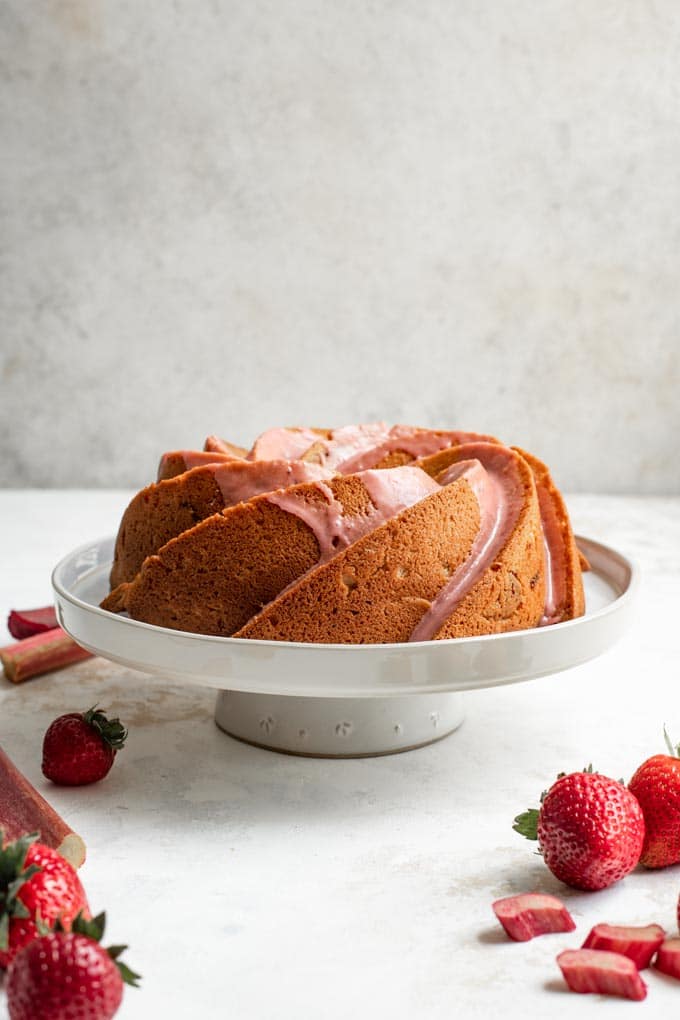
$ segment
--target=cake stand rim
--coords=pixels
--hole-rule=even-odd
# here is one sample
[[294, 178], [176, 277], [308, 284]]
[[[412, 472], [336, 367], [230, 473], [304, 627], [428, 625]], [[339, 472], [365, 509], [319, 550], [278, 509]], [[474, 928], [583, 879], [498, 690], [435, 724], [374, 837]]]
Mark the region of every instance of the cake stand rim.
[[[83, 567], [73, 586], [81, 585], [84, 578], [101, 574], [108, 564], [101, 556], [112, 549], [113, 537], [83, 544], [61, 559], [51, 575], [60, 623], [71, 636], [89, 650], [131, 668], [197, 686], [306, 697], [389, 697], [483, 688], [519, 682], [568, 669], [601, 654], [624, 633], [639, 580], [639, 570], [633, 562], [617, 550], [584, 536], [578, 536], [579, 546], [597, 562], [608, 562], [619, 578], [602, 573], [613, 594], [608, 604], [585, 616], [548, 627], [499, 634], [409, 643], [353, 645], [313, 644], [229, 638], [176, 631], [114, 615], [74, 593], [64, 581], [65, 570]], [[306, 677], [296, 682], [271, 676], [277, 670], [290, 674], [293, 667], [310, 674], [325, 668], [341, 677], [341, 683], [327, 685]], [[192, 649], [226, 664], [226, 672], [209, 672], [214, 665], [193, 668]], [[461, 663], [480, 660], [486, 663], [482, 671], [468, 677], [454, 674]], [[356, 655], [373, 682], [367, 685], [347, 679], [358, 671], [350, 665]], [[136, 643], [144, 649], [144, 656], [125, 650]], [[162, 656], [148, 652], [147, 647], [164, 649]], [[555, 654], [558, 647], [564, 648], [564, 654]]]

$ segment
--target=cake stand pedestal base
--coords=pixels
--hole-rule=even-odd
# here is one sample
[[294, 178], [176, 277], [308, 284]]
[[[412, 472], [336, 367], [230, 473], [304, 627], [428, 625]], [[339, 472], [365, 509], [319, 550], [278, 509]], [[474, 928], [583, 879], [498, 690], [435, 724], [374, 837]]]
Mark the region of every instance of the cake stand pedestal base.
[[215, 717], [218, 727], [235, 738], [266, 749], [303, 756], [342, 758], [374, 756], [402, 752], [427, 745], [448, 735], [460, 725], [464, 716], [462, 696], [459, 692], [376, 698], [324, 698], [287, 696], [222, 690], [217, 697]]

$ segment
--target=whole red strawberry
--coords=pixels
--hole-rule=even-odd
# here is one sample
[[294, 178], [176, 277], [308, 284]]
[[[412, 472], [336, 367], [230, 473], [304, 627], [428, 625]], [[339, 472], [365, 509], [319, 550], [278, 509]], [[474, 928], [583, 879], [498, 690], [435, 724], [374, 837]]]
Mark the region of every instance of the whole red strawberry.
[[71, 713], [60, 716], [47, 729], [43, 742], [42, 772], [47, 778], [60, 785], [84, 785], [98, 781], [109, 773], [117, 751], [123, 747], [128, 732], [118, 718], [109, 720], [104, 712], [94, 707], [83, 713]]
[[110, 1020], [118, 1010], [123, 996], [123, 981], [136, 986], [138, 976], [117, 959], [126, 946], [104, 949], [99, 943], [105, 924], [105, 915], [101, 914], [90, 922], [79, 917], [74, 922], [72, 931], [64, 932], [60, 928], [33, 941], [16, 955], [7, 975], [6, 988], [10, 1020]]
[[646, 834], [641, 859], [643, 865], [650, 868], [659, 868], [680, 862], [680, 760], [677, 756], [678, 749], [674, 748], [664, 730], [664, 734], [670, 754], [660, 754], [647, 759], [636, 771], [629, 784], [629, 789], [639, 801], [645, 820]]
[[0, 966], [6, 968], [18, 950], [36, 937], [42, 925], [52, 925], [59, 917], [66, 929], [80, 911], [90, 915], [84, 889], [73, 867], [54, 850], [36, 841], [37, 833], [24, 836], [14, 842], [2, 845], [2, 831], [0, 830]]
[[605, 888], [627, 875], [638, 863], [642, 849], [645, 831], [642, 811], [635, 797], [622, 783], [589, 770], [560, 776], [542, 799], [540, 810], [532, 809], [515, 819], [514, 829], [532, 840], [538, 838], [540, 850], [548, 867], [554, 875], [566, 884], [583, 890], [595, 890]]

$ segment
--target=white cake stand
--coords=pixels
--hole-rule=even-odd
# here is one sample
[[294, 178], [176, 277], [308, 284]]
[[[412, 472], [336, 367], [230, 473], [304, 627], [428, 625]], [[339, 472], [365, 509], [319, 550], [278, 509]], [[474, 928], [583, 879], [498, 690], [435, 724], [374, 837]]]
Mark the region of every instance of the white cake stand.
[[628, 559], [606, 546], [583, 537], [576, 540], [593, 567], [584, 577], [587, 606], [586, 616], [562, 624], [499, 635], [426, 642], [379, 645], [327, 645], [212, 637], [156, 627], [102, 610], [98, 605], [107, 593], [114, 542], [113, 537], [79, 547], [56, 566], [52, 579], [60, 625], [80, 644], [97, 655], [150, 674], [159, 674], [183, 683], [214, 687], [219, 691], [215, 715], [218, 726], [234, 737], [269, 749], [304, 755], [339, 757], [385, 754], [416, 748], [445, 736], [461, 725], [465, 690], [518, 682], [562, 671], [591, 659], [605, 651], [628, 629], [637, 574]]

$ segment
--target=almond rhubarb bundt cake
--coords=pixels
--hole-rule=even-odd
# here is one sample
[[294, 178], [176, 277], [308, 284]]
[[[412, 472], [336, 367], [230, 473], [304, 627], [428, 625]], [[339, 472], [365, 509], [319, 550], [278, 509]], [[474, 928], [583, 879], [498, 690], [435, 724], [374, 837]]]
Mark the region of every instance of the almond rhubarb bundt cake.
[[376, 423], [331, 429], [277, 428], [261, 434], [249, 451], [210, 435], [202, 451], [182, 450], [163, 454], [155, 482], [138, 492], [124, 513], [116, 540], [110, 593], [101, 607], [148, 623], [184, 631], [241, 638], [332, 643], [373, 643], [419, 641], [496, 633], [557, 623], [584, 614], [582, 571], [587, 565], [577, 550], [564, 502], [545, 465], [523, 449], [507, 447], [490, 435]]

